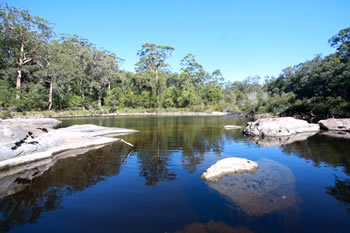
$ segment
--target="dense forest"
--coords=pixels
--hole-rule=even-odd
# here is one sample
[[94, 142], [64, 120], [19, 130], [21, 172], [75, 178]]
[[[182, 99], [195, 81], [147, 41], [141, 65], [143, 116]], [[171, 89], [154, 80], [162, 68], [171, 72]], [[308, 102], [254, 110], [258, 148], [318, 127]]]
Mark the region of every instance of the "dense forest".
[[342, 116], [350, 113], [350, 28], [343, 29], [329, 40], [330, 45], [337, 49], [335, 53], [325, 57], [318, 55], [313, 59], [283, 70], [278, 77], [267, 77], [251, 76], [242, 81], [226, 82], [219, 69], [212, 72], [206, 71], [193, 54], [189, 53], [180, 61], [181, 69], [178, 73], [171, 71], [167, 61], [175, 49], [170, 46], [157, 45], [152, 43], [144, 43], [137, 52], [139, 60], [135, 65], [135, 72], [124, 71], [120, 68], [124, 60], [112, 52], [104, 49], [99, 49], [90, 41], [77, 35], [62, 34], [58, 35], [54, 32], [54, 25], [43, 18], [31, 15], [30, 10], [14, 8], [4, 3], [0, 6], [0, 112], [18, 112], [52, 110], [101, 110], [106, 112], [125, 111], [162, 111], [213, 111], [275, 113], [290, 114], [301, 114]]

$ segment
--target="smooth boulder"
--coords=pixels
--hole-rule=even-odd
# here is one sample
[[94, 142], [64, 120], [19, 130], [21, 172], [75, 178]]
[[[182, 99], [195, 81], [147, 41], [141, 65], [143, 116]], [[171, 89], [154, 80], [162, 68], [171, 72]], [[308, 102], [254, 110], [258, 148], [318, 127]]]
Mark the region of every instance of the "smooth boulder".
[[256, 162], [242, 158], [232, 157], [220, 160], [210, 167], [203, 173], [201, 177], [203, 180], [210, 181], [216, 181], [225, 176], [236, 173], [240, 173], [253, 172], [258, 168], [258, 164]]
[[350, 131], [350, 118], [330, 118], [328, 119], [319, 121], [319, 124], [322, 129], [333, 131]]
[[237, 174], [225, 177], [215, 182], [209, 182], [208, 186], [225, 197], [236, 206], [237, 206], [249, 216], [260, 216], [282, 210], [296, 205], [299, 199], [295, 187], [295, 178], [293, 172], [287, 167], [277, 162], [267, 159], [262, 159], [257, 161], [259, 168], [255, 173]]
[[266, 118], [260, 119], [254, 122], [248, 122], [247, 127], [243, 131], [244, 134], [254, 136], [259, 136], [276, 137], [296, 135], [296, 134], [305, 133], [317, 132], [321, 129], [318, 124], [311, 124], [304, 120], [301, 120], [290, 117], [279, 117], [277, 118]]

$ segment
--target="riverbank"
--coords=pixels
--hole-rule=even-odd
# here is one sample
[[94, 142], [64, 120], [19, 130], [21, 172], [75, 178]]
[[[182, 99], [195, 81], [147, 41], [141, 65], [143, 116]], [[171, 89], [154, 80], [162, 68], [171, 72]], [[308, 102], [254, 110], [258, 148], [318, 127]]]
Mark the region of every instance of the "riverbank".
[[56, 112], [52, 111], [32, 112], [0, 112], [0, 118], [6, 119], [9, 118], [64, 118], [87, 117], [101, 117], [124, 116], [222, 116], [227, 115], [236, 114], [238, 113], [224, 112], [213, 111], [211, 112], [203, 112], [181, 111], [173, 111], [169, 112], [163, 111], [157, 111], [153, 112], [151, 111], [129, 112], [118, 112], [110, 113], [107, 111], [94, 111], [82, 110], [80, 111], [66, 111]]

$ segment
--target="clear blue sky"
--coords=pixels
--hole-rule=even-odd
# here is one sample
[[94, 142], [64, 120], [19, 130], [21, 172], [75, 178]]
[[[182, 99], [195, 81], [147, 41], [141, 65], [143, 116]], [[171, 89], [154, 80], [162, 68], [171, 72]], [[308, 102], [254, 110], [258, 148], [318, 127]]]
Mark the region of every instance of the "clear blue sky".
[[134, 65], [138, 59], [136, 53], [143, 43], [150, 42], [162, 45], [169, 45], [175, 47], [175, 53], [168, 61], [173, 71], [178, 72], [181, 58], [190, 52], [195, 55], [197, 60], [207, 71], [211, 72], [217, 68], [221, 70], [226, 80], [241, 80], [250, 75], [272, 75], [277, 76], [283, 68], [311, 59], [317, 54], [327, 55], [335, 50], [328, 45], [328, 39], [342, 29], [350, 26], [350, 0], [316, 0], [312, 1], [304, 0], [277, 0], [273, 1], [265, 0], [158, 0], [94, 0], [8, 0], [9, 5], [30, 9], [33, 15], [41, 16], [56, 24], [55, 31], [59, 33], [66, 33], [77, 34], [88, 39], [99, 47], [115, 52], [120, 57], [126, 60], [122, 66], [124, 70], [134, 71]]

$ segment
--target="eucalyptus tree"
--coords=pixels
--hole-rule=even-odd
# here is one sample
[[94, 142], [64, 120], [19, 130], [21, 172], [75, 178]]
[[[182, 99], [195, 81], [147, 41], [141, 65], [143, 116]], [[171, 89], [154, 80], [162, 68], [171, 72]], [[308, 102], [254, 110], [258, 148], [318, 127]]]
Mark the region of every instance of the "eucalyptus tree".
[[205, 81], [206, 73], [204, 70], [203, 66], [196, 61], [194, 56], [190, 53], [188, 53], [180, 62], [182, 72], [187, 74], [191, 81], [194, 86], [198, 86], [204, 83]]
[[346, 59], [349, 58], [350, 54], [350, 27], [340, 30], [338, 34], [329, 39], [329, 42], [332, 47], [336, 47], [337, 48], [337, 52], [344, 58]]
[[37, 16], [32, 16], [28, 10], [23, 9], [23, 10], [10, 6], [6, 3], [0, 4], [0, 32], [2, 41], [2, 45], [5, 45], [8, 52], [8, 56], [12, 58], [12, 65], [16, 67], [16, 86], [17, 92], [16, 98], [20, 99], [20, 92], [23, 66], [30, 63], [36, 62], [41, 56], [40, 45], [47, 43], [53, 34], [53, 29], [52, 31], [53, 24], [49, 22], [45, 19]]
[[98, 105], [100, 108], [102, 105], [102, 99], [103, 95], [110, 84], [112, 79], [117, 78], [117, 74], [119, 67], [115, 54], [111, 53], [107, 51], [102, 51], [94, 48], [93, 53], [93, 57], [92, 61], [90, 65], [89, 74], [92, 77], [91, 86], [97, 91]]
[[137, 54], [140, 58], [138, 62], [136, 64], [136, 72], [147, 72], [155, 73], [156, 80], [158, 80], [158, 71], [163, 70], [169, 66], [165, 63], [165, 62], [167, 58], [169, 58], [174, 50], [174, 48], [169, 46], [164, 46], [158, 45], [151, 43], [146, 43], [144, 44], [143, 44], [141, 49], [137, 52]]

